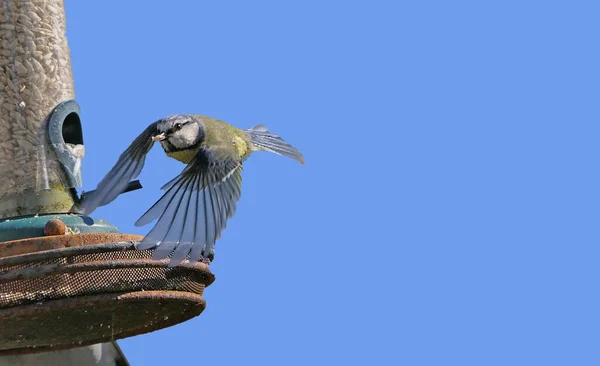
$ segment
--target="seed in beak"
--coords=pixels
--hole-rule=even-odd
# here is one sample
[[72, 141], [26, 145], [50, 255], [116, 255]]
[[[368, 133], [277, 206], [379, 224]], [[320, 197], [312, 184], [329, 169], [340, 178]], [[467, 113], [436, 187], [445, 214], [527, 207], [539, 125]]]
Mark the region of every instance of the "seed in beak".
[[157, 135], [153, 136], [152, 135], [152, 140], [155, 141], [161, 141], [166, 139], [166, 135], [164, 132]]

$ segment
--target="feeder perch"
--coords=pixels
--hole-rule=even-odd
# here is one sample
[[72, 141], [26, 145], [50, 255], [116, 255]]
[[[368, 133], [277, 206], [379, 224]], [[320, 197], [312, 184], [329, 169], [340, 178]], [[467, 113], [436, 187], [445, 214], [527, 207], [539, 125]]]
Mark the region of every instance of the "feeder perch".
[[[141, 236], [118, 233], [118, 229], [106, 221], [68, 213], [80, 199], [75, 188], [81, 186], [81, 165], [84, 149], [79, 106], [75, 103], [69, 51], [65, 34], [65, 20], [63, 0], [5, 0], [0, 6], [0, 134], [5, 137], [0, 143], [0, 355], [50, 351], [110, 341], [148, 332], [173, 325], [199, 315], [204, 309], [203, 289], [215, 280], [205, 263], [186, 263], [173, 268], [167, 267], [168, 260], [152, 261], [152, 250], [137, 251], [134, 246]], [[139, 182], [132, 182], [128, 190], [139, 188]]]

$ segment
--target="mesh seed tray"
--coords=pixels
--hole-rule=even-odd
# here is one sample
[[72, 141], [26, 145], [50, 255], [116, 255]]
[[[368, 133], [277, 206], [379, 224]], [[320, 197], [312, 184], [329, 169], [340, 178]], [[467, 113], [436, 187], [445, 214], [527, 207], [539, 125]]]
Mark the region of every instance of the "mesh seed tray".
[[[48, 351], [99, 343], [144, 333], [173, 325], [198, 315], [205, 309], [205, 302], [202, 297], [203, 289], [215, 280], [205, 263], [183, 264], [174, 268], [167, 268], [168, 260], [151, 260], [152, 250], [139, 251], [134, 249], [135, 240], [140, 240], [139, 236], [116, 234], [79, 234], [27, 239], [0, 244], [0, 255], [13, 252], [15, 247], [42, 248], [52, 241], [51, 247], [56, 246], [56, 240], [63, 240], [66, 247], [76, 242], [76, 246], [12, 255], [0, 258], [0, 355]], [[99, 237], [111, 243], [97, 244]]]

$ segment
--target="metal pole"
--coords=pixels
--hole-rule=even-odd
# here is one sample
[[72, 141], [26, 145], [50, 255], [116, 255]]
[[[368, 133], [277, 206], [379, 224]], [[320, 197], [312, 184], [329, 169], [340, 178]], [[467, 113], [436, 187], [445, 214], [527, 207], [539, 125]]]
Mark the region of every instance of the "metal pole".
[[[75, 98], [69, 50], [65, 34], [66, 26], [63, 0], [0, 0], [0, 218], [47, 213], [67, 213], [75, 199], [70, 189], [73, 185], [59, 162], [55, 145], [48, 137], [48, 116], [59, 103]], [[80, 124], [78, 119], [61, 126], [66, 143], [82, 144]]]

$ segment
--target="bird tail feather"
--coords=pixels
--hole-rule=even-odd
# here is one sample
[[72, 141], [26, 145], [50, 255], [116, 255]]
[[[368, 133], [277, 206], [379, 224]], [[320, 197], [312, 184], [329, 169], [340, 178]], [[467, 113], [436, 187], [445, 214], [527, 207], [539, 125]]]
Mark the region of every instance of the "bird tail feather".
[[250, 137], [253, 143], [258, 149], [272, 152], [281, 155], [286, 156], [298, 161], [303, 164], [305, 161], [303, 156], [298, 149], [284, 141], [280, 136], [270, 133], [264, 125], [260, 124], [246, 131]]

